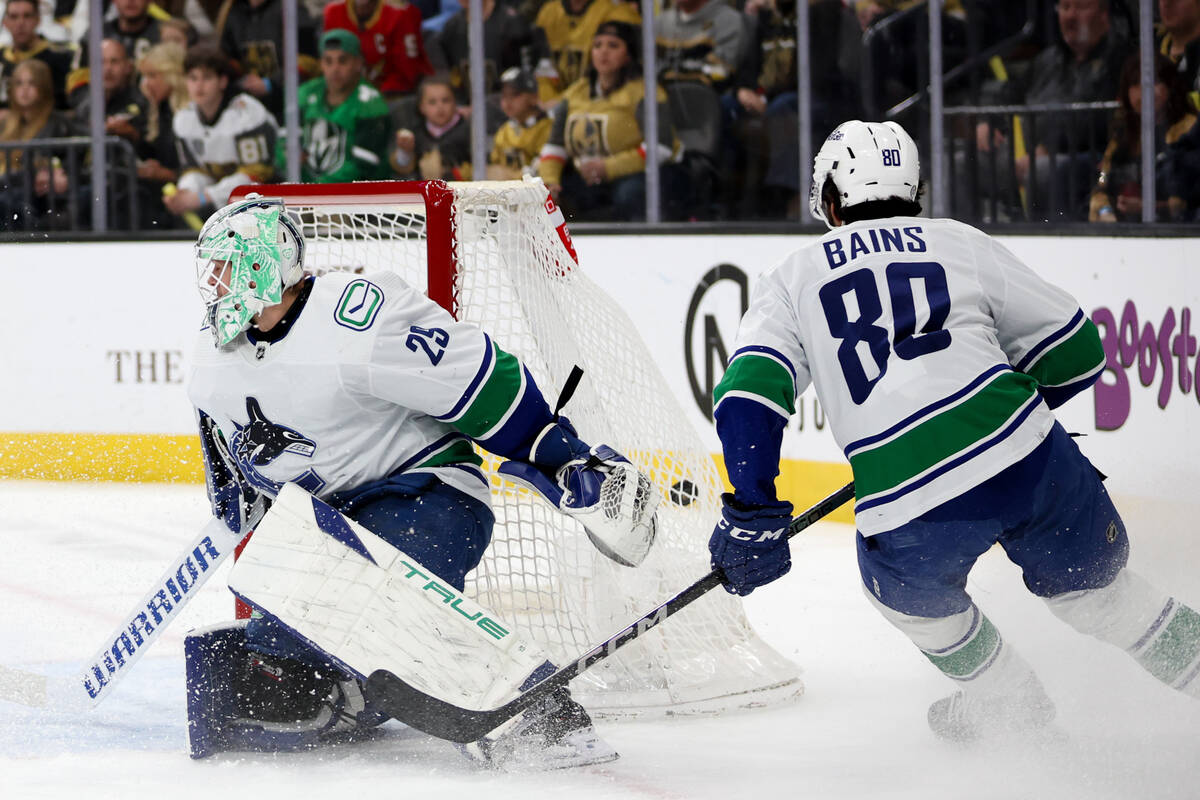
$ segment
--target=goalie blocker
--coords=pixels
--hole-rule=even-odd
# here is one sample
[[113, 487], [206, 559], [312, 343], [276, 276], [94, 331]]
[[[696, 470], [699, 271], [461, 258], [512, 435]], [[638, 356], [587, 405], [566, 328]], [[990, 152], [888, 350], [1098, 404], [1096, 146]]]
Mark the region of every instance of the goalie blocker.
[[[235, 594], [327, 658], [325, 665], [295, 662], [246, 650], [240, 629], [229, 627], [195, 633], [188, 641], [189, 730], [195, 758], [224, 749], [289, 749], [360, 736], [384, 718], [361, 692], [361, 682], [375, 670], [385, 670], [454, 705], [485, 709], [514, 697], [554, 669], [541, 650], [490, 611], [471, 600], [414, 559], [293, 484], [285, 485], [231, 572], [228, 584]], [[487, 765], [506, 769], [575, 766], [612, 760], [618, 755], [595, 734], [588, 715], [563, 688], [486, 738], [463, 748], [465, 754]], [[301, 698], [281, 700], [270, 691], [290, 682]]]

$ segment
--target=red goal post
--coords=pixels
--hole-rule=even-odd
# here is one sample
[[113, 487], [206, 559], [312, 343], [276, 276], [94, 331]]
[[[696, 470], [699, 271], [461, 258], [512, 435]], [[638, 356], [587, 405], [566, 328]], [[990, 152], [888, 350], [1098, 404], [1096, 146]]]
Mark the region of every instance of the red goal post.
[[[503, 182], [446, 183], [441, 181], [240, 186], [231, 200], [256, 192], [281, 199], [304, 233], [306, 270], [394, 271], [462, 320], [478, 324], [508, 351], [520, 357], [549, 397], [577, 364], [584, 369], [584, 378], [564, 412], [588, 441], [609, 443], [645, 471], [663, 494], [656, 544], [641, 568], [620, 567], [597, 552], [576, 522], [495, 474], [496, 461], [483, 452], [492, 481], [496, 525], [491, 546], [466, 585], [466, 593], [536, 640], [559, 665], [569, 662], [709, 571], [706, 541], [719, 514], [721, 482], [711, 455], [689, 423], [625, 312], [586, 275], [561, 216], [540, 180]], [[762, 641], [748, 624], [739, 599], [715, 591], [682, 614], [573, 681], [573, 691], [590, 710], [611, 714], [711, 712], [784, 703], [802, 694], [798, 667]]]

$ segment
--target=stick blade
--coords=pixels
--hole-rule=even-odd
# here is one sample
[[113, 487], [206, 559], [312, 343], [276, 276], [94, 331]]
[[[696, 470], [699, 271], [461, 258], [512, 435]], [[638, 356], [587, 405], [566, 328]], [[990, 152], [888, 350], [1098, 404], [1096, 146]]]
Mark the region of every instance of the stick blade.
[[27, 671], [0, 665], [0, 699], [33, 707], [45, 707], [48, 703], [48, 682], [46, 676]]
[[476, 741], [515, 714], [517, 709], [510, 709], [517, 701], [493, 710], [476, 711], [457, 706], [421, 691], [389, 671], [380, 669], [373, 672], [366, 681], [366, 693], [390, 716], [411, 727], [441, 739], [462, 744]]

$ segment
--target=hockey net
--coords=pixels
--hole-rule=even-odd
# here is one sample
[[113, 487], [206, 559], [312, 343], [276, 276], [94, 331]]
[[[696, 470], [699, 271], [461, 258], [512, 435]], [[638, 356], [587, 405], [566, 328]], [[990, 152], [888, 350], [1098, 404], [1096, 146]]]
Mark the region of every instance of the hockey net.
[[[485, 461], [492, 478], [496, 524], [490, 548], [465, 587], [468, 594], [537, 641], [558, 665], [568, 663], [708, 572], [707, 538], [719, 513], [720, 479], [709, 453], [684, 417], [629, 318], [579, 267], [563, 221], [540, 181], [448, 184], [435, 181], [270, 186], [302, 224], [306, 242], [305, 266], [310, 272], [393, 270], [463, 320], [480, 325], [502, 348], [522, 358], [551, 404], [574, 364], [583, 367], [584, 377], [564, 411], [586, 441], [610, 444], [649, 474], [662, 493], [656, 542], [645, 562], [636, 569], [620, 566], [598, 553], [575, 521], [495, 475], [496, 459]], [[572, 682], [573, 693], [590, 710], [604, 714], [703, 713], [783, 703], [802, 694], [798, 667], [765, 644], [749, 626], [738, 599], [714, 590], [655, 632], [640, 638]]]

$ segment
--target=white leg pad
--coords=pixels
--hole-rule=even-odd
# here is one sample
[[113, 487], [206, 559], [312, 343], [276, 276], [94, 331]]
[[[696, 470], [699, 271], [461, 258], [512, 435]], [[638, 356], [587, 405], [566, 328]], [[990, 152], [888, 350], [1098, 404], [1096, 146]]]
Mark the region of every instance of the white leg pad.
[[492, 613], [460, 593], [410, 557], [293, 484], [286, 484], [230, 573], [229, 588], [252, 605], [274, 617], [346, 669], [364, 679], [377, 669], [386, 669], [426, 693], [459, 706], [479, 710], [495, 707], [516, 695], [525, 679], [548, 660], [538, 647]]
[[1123, 568], [1111, 584], [1103, 588], [1062, 594], [1046, 600], [1052, 612], [1074, 628], [1125, 650], [1149, 672], [1165, 684], [1200, 698], [1200, 614], [1155, 587], [1139, 575]]

